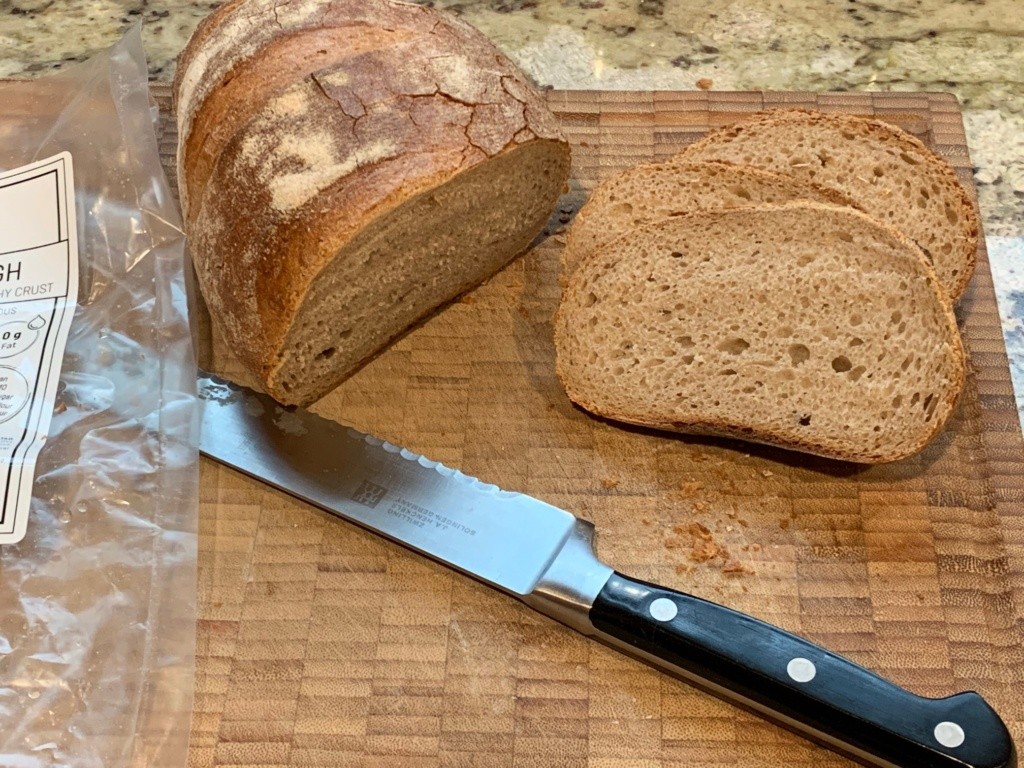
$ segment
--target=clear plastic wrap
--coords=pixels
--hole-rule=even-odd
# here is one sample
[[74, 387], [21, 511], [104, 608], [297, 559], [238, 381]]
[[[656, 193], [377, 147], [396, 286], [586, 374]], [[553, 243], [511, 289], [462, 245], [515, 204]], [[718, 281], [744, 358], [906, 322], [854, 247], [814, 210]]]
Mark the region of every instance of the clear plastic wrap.
[[137, 27], [109, 52], [59, 73], [33, 82], [0, 83], [0, 169], [11, 169], [67, 150], [73, 155], [80, 261], [79, 300], [65, 354], [50, 434], [38, 460], [27, 536], [20, 544], [0, 546], [0, 766], [23, 768], [40, 766], [181, 768], [186, 760], [194, 668], [198, 483], [194, 357], [187, 312], [180, 217], [159, 161], [141, 37]]

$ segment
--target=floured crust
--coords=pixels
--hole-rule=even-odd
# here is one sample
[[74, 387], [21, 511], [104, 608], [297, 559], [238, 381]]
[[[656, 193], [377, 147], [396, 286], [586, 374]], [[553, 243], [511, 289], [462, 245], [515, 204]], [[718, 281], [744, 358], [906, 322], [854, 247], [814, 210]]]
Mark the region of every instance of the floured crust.
[[935, 410], [939, 415], [913, 442], [899, 449], [869, 451], [854, 442], [843, 445], [805, 438], [795, 432], [763, 431], [739, 422], [709, 418], [703, 414], [673, 414], [671, 418], [659, 416], [659, 407], [653, 406], [644, 412], [617, 409], [597, 400], [577, 383], [587, 377], [571, 369], [564, 352], [574, 332], [569, 321], [570, 304], [575, 305], [590, 274], [615, 255], [625, 241], [641, 238], [664, 222], [655, 222], [623, 236], [600, 251], [587, 257], [571, 277], [555, 316], [556, 373], [569, 398], [588, 411], [613, 420], [670, 431], [741, 439], [841, 460], [862, 463], [879, 463], [899, 460], [915, 454], [924, 448], [941, 430], [955, 406], [964, 387], [966, 370], [963, 347], [950, 301], [929, 261], [915, 244], [895, 228], [889, 227], [856, 210], [824, 204], [800, 201], [781, 205], [767, 204], [741, 210], [698, 212], [679, 216], [696, 224], [711, 216], [750, 216], [777, 211], [795, 211], [811, 217], [837, 211], [863, 225], [881, 230], [888, 238], [899, 244], [913, 262], [909, 267], [925, 277], [944, 318], [945, 333], [942, 342], [949, 347], [954, 368], [951, 381]]
[[[560, 145], [568, 158], [568, 147], [542, 96], [502, 53], [470, 26], [424, 7], [385, 0], [294, 1], [291, 16], [263, 0], [229, 3], [204, 22], [182, 56], [176, 88], [180, 122], [179, 168], [183, 200], [187, 200], [186, 229], [203, 291], [240, 360], [267, 382], [280, 363], [282, 342], [312, 280], [350, 240], [373, 221], [417, 195], [449, 181], [462, 172], [525, 143], [540, 140]], [[251, 38], [238, 30], [257, 30]]]
[[[769, 110], [711, 132], [679, 153], [673, 161], [690, 162], [711, 159], [729, 159], [727, 150], [738, 141], [756, 135], [759, 130], [802, 125], [825, 128], [837, 134], [837, 142], [861, 138], [868, 149], [890, 146], [908, 154], [915, 164], [920, 166], [919, 174], [926, 177], [945, 193], [956, 218], [959, 237], [956, 252], [948, 255], [925, 253], [934, 263], [943, 285], [954, 300], [962, 295], [975, 268], [981, 227], [979, 214], [966, 191], [947, 162], [936, 155], [915, 137], [898, 127], [878, 119], [795, 108]], [[863, 195], [844, 188], [856, 201], [862, 209], [879, 220], [887, 220], [887, 209], [895, 206], [909, 207], [915, 204], [914, 199], [892, 191], [874, 190], [866, 184], [861, 184]], [[770, 146], [771, 138], [757, 137], [762, 146]], [[872, 169], [864, 168], [865, 177], [870, 178]], [[819, 183], [836, 186], [824, 178]], [[772, 164], [768, 170], [784, 170]], [[793, 168], [795, 175], [805, 178]]]
[[[560, 131], [546, 104], [514, 64], [474, 28], [455, 17], [416, 4], [382, 0], [229, 0], [202, 21], [179, 57], [173, 88], [179, 136], [191, 139], [179, 145], [178, 162], [179, 179], [191, 173], [194, 152], [193, 123], [203, 115], [214, 120], [248, 118], [265, 98], [304, 75], [343, 69], [347, 61], [368, 50], [387, 51], [396, 42], [418, 35], [446, 35], [485, 57], [474, 63], [474, 71], [493, 71], [512, 78], [534, 97], [533, 129], [547, 138], [560, 138]], [[182, 183], [182, 205], [188, 215], [190, 184]], [[228, 90], [236, 77], [249, 75], [244, 87]], [[401, 62], [413, 75], [417, 62]], [[274, 48], [284, 60], [274, 60]], [[456, 72], [448, 79], [452, 83], [460, 74]], [[207, 105], [212, 96], [218, 107]], [[231, 131], [220, 131], [230, 139]]]

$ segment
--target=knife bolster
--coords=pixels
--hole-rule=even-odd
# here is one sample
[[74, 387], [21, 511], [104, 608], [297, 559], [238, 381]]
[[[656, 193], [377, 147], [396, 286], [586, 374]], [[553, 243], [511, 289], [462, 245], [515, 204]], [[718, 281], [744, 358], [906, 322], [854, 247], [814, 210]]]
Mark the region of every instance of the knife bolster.
[[525, 603], [536, 610], [586, 635], [594, 635], [597, 631], [589, 619], [590, 608], [615, 571], [598, 559], [594, 549], [595, 528], [591, 522], [577, 519], [565, 542], [531, 592], [522, 598]]

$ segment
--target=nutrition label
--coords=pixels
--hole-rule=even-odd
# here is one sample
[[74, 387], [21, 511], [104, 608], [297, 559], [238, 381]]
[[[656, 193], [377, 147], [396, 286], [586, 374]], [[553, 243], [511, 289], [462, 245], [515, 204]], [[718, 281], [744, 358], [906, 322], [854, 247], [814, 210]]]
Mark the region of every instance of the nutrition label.
[[0, 175], [0, 465], [2, 469], [3, 493], [0, 511], [0, 544], [21, 541], [27, 529], [36, 459], [49, 429], [65, 345], [77, 301], [78, 277], [78, 253], [71, 154], [65, 153]]

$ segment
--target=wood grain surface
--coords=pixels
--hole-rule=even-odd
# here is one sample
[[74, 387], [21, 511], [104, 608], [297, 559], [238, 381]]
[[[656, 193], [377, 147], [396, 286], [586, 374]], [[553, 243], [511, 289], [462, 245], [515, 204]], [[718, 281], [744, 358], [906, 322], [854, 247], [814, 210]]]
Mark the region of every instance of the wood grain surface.
[[[596, 522], [600, 556], [623, 572], [708, 597], [804, 635], [922, 694], [936, 697], [976, 688], [999, 710], [1019, 742], [1024, 734], [1024, 453], [988, 264], [981, 248], [978, 270], [959, 313], [972, 361], [972, 373], [958, 413], [936, 442], [912, 460], [867, 469], [739, 443], [662, 435], [595, 420], [569, 403], [554, 376], [551, 317], [557, 299], [559, 234], [598, 179], [632, 165], [667, 157], [711, 128], [765, 107], [785, 104], [877, 115], [911, 130], [950, 161], [972, 194], [971, 167], [957, 103], [946, 94], [555, 92], [549, 97], [574, 147], [573, 181], [541, 244], [485, 285], [422, 324], [314, 408], [318, 411], [513, 490], [524, 491]], [[191, 766], [391, 766], [480, 768], [847, 765], [845, 760], [569, 631], [500, 594], [206, 460], [202, 469], [199, 641]], [[174, 134], [162, 88], [161, 152], [173, 177]], [[203, 357], [224, 375], [242, 375], [225, 350], [215, 343]]]

